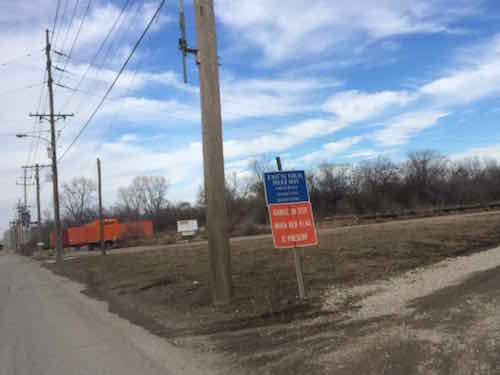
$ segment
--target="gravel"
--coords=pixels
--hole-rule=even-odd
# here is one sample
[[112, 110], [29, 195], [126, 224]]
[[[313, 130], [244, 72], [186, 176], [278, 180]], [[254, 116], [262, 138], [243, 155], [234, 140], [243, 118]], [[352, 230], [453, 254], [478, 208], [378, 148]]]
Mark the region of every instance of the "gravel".
[[349, 313], [350, 321], [363, 320], [388, 315], [404, 315], [412, 313], [413, 309], [407, 305], [413, 300], [428, 295], [443, 288], [455, 285], [477, 272], [484, 271], [500, 266], [500, 247], [465, 257], [451, 258], [427, 267], [421, 267], [408, 272], [400, 276], [367, 285], [341, 289], [333, 287], [325, 294], [323, 310], [334, 311], [338, 310], [353, 298], [361, 298], [356, 310]]

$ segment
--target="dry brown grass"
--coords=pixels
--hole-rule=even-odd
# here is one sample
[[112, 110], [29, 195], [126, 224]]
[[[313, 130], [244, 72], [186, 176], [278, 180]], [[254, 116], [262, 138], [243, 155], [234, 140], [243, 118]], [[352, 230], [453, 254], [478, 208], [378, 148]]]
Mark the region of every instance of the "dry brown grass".
[[439, 217], [422, 220], [401, 221], [342, 228], [324, 231], [319, 235], [319, 247], [304, 250], [304, 268], [308, 299], [307, 303], [299, 303], [296, 298], [296, 283], [292, 252], [273, 250], [271, 238], [246, 239], [232, 242], [232, 253], [234, 300], [231, 306], [215, 308], [210, 305], [208, 253], [206, 243], [194, 243], [190, 246], [170, 246], [164, 249], [138, 253], [76, 258], [65, 262], [63, 268], [57, 269], [55, 265], [47, 265], [57, 272], [87, 284], [89, 292], [110, 301], [113, 310], [161, 334], [170, 336], [211, 332], [257, 326], [320, 314], [319, 304], [323, 291], [333, 285], [357, 284], [391, 276], [415, 267], [436, 262], [446, 258], [479, 251], [500, 244], [500, 211], [473, 215]]

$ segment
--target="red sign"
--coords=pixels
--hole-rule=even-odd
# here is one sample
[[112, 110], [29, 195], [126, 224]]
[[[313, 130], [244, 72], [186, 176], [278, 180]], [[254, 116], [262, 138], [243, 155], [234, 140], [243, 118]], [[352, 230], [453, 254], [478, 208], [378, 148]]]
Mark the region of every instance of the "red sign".
[[299, 203], [273, 204], [268, 206], [272, 230], [274, 245], [277, 248], [285, 248], [304, 247], [317, 245], [317, 240], [311, 202], [301, 202]]

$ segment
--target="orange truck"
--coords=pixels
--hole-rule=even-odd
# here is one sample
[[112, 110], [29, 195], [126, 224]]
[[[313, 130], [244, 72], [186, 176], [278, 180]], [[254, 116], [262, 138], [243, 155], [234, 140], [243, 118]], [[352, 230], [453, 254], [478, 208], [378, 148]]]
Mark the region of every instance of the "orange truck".
[[[121, 240], [132, 237], [149, 237], [153, 235], [153, 226], [151, 221], [145, 221], [126, 223], [119, 223], [116, 218], [104, 219], [104, 240], [106, 247], [110, 247]], [[79, 248], [83, 246], [88, 246], [89, 250], [93, 249], [100, 246], [100, 221], [96, 220], [79, 227], [71, 227], [63, 230], [63, 241], [64, 247], [74, 247]], [[52, 248], [54, 248], [54, 233], [50, 233], [50, 243]]]

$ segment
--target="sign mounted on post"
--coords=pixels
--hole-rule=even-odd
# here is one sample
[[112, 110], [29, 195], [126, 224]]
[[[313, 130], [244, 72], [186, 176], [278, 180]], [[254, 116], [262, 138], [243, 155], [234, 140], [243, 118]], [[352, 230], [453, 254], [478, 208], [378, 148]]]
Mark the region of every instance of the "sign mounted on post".
[[270, 172], [264, 174], [265, 183], [266, 201], [268, 205], [275, 204], [298, 202], [308, 202], [309, 198], [304, 171], [279, 171], [277, 172]]
[[310, 202], [302, 202], [298, 203], [269, 205], [270, 222], [272, 227], [274, 246], [277, 248], [286, 248], [305, 247], [317, 245], [317, 241], [312, 209]]
[[309, 198], [304, 171], [279, 171], [266, 173], [264, 175], [266, 197], [269, 213], [274, 245], [275, 248], [290, 248], [314, 246], [317, 245], [317, 239], [312, 209]]

